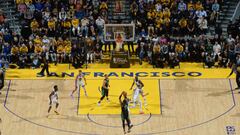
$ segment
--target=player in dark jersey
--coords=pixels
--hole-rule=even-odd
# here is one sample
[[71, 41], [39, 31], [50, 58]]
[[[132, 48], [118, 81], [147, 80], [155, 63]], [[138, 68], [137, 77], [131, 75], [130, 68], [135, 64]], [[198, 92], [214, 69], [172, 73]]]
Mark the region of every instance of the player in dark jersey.
[[[238, 65], [234, 63], [231, 68], [232, 69], [230, 75], [229, 73], [228, 79], [234, 72], [236, 75], [236, 82], [238, 87], [234, 89], [240, 89], [240, 68], [239, 70], [240, 66], [238, 66]], [[240, 91], [239, 92], [240, 94]]]
[[0, 70], [0, 94], [1, 96], [1, 91], [4, 86], [4, 71]]
[[99, 103], [98, 101], [98, 105], [100, 105], [102, 100], [106, 97], [107, 97], [108, 102], [109, 100], [108, 96], [109, 92], [109, 87], [110, 87], [108, 75], [107, 74], [103, 75], [105, 76], [105, 78], [103, 82], [101, 91], [102, 97], [101, 96]]
[[58, 96], [58, 88], [56, 84], [53, 88], [53, 91], [50, 93], [49, 98], [50, 101], [49, 106], [48, 113], [50, 113], [52, 106], [53, 104], [57, 105], [55, 107], [56, 110], [54, 111], [58, 116], [59, 114], [57, 111], [58, 105], [59, 107]]
[[[122, 123], [124, 134], [126, 134], [125, 125], [125, 121], [127, 122], [128, 128], [128, 132], [129, 134], [130, 130], [133, 126], [131, 123], [129, 113], [129, 101], [131, 101], [127, 98], [127, 94], [124, 90], [119, 97], [119, 100], [121, 108], [121, 115]], [[124, 99], [122, 101], [122, 95]]]

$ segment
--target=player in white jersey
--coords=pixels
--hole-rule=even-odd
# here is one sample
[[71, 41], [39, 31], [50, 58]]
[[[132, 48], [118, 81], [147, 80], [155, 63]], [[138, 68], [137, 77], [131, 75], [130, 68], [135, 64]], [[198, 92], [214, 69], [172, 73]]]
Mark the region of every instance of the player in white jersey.
[[56, 84], [53, 88], [53, 91], [50, 93], [49, 98], [50, 101], [49, 106], [48, 113], [50, 113], [52, 106], [53, 104], [57, 105], [55, 107], [55, 111], [54, 111], [58, 116], [59, 114], [57, 111], [58, 105], [59, 107], [58, 96], [58, 88]]
[[138, 104], [140, 105], [140, 113], [143, 113], [142, 108], [142, 101], [141, 101], [139, 96], [141, 93], [141, 95], [144, 99], [145, 103], [146, 101], [144, 94], [143, 96], [143, 92], [142, 87], [143, 89], [144, 85], [141, 80], [139, 80], [137, 76], [136, 76], [130, 89], [131, 91], [133, 87], [136, 83], [136, 87], [134, 88], [132, 100], [133, 106], [132, 106], [133, 108], [137, 106], [135, 105]]
[[86, 90], [85, 85], [87, 85], [86, 79], [83, 72], [81, 71], [83, 70], [79, 70], [79, 74], [77, 76], [75, 80], [75, 89], [72, 91], [71, 96], [72, 98], [74, 93], [74, 92], [78, 90], [79, 90], [80, 93], [80, 88], [82, 87], [84, 91], [86, 97], [87, 95], [87, 94]]

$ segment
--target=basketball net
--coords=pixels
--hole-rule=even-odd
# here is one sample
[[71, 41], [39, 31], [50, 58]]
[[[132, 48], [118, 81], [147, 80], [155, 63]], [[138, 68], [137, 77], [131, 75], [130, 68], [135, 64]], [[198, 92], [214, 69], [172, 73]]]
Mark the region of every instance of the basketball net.
[[115, 51], [121, 51], [123, 48], [123, 39], [121, 35], [118, 35], [115, 40], [116, 44], [116, 48]]

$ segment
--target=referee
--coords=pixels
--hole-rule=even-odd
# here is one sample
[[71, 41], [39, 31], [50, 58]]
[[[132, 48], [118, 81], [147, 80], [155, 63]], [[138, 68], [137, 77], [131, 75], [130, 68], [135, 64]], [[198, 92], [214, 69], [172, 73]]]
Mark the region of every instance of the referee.
[[44, 64], [42, 69], [40, 73], [38, 73], [38, 76], [42, 76], [41, 77], [45, 76], [44, 73], [46, 69], [47, 76], [51, 76], [51, 74], [49, 72], [49, 66], [48, 61], [44, 55], [43, 57], [43, 64]]

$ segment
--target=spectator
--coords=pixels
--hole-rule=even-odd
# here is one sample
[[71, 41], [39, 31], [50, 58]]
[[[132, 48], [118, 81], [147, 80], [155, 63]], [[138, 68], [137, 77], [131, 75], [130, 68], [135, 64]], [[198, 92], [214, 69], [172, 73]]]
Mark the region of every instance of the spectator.
[[221, 51], [222, 48], [221, 48], [220, 44], [216, 41], [214, 45], [213, 46], [213, 54], [216, 62], [217, 61], [218, 61]]
[[207, 54], [205, 62], [205, 66], [206, 64], [208, 68], [212, 68], [210, 67], [214, 66], [214, 58], [210, 55], [212, 54]]
[[49, 21], [51, 17], [51, 13], [49, 9], [50, 8], [46, 8], [43, 12], [42, 14], [44, 22], [45, 25], [48, 21]]
[[40, 1], [42, 0], [35, 0], [35, 5], [34, 3], [35, 9], [39, 12], [41, 12], [42, 11], [44, 6], [42, 2]]
[[195, 5], [195, 9], [198, 10], [203, 10], [203, 8], [204, 10], [203, 5], [200, 0], [198, 0], [196, 4]]
[[40, 44], [35, 44], [35, 48], [34, 53], [39, 57], [40, 57], [43, 51], [42, 46], [41, 48]]
[[70, 57], [71, 59], [71, 44], [66, 44], [64, 48], [64, 62], [68, 62], [67, 63], [71, 62]]
[[102, 50], [99, 44], [96, 44], [95, 49], [94, 47], [94, 52], [95, 60], [101, 60], [102, 58]]
[[206, 34], [208, 29], [208, 23], [206, 19], [207, 18], [201, 17], [197, 20], [199, 30], [199, 34]]
[[65, 21], [67, 18], [67, 14], [65, 10], [63, 9], [65, 8], [61, 8], [61, 11], [59, 12], [59, 16], [58, 16], [60, 20], [61, 21]]
[[55, 36], [56, 24], [55, 20], [53, 18], [49, 18], [51, 19], [48, 21], [48, 36], [50, 37], [54, 37]]
[[56, 64], [55, 65], [57, 64], [57, 50], [56, 41], [53, 39], [51, 39], [50, 44], [49, 51], [50, 61]]
[[183, 45], [179, 43], [181, 42], [177, 41], [175, 48], [176, 55], [178, 56], [178, 59], [183, 60], [185, 57]]
[[192, 0], [190, 0], [187, 6], [187, 9], [190, 10], [194, 10], [195, 6], [195, 5]]
[[12, 49], [11, 47], [11, 57], [10, 62], [17, 62], [18, 61], [19, 49], [16, 45], [13, 45]]
[[187, 24], [188, 26], [187, 22], [187, 18], [186, 20], [184, 16], [182, 19], [180, 19], [179, 23], [181, 35], [184, 35], [187, 31]]
[[79, 23], [79, 19], [78, 19], [75, 17], [73, 18], [71, 24], [72, 22], [72, 27], [73, 35], [76, 35], [74, 36], [79, 35], [81, 30], [80, 29]]
[[52, 10], [52, 6], [50, 2], [47, 0], [45, 4], [44, 5], [44, 9], [48, 9], [49, 11]]
[[[11, 45], [10, 47], [9, 43], [4, 43], [3, 50], [3, 59], [9, 62], [10, 62], [11, 50]], [[2, 62], [3, 62], [3, 61], [2, 60]]]
[[19, 3], [17, 7], [18, 9], [19, 14], [20, 12], [20, 16], [23, 16], [26, 11], [27, 11], [27, 7], [25, 3]]
[[202, 10], [197, 10], [195, 13], [197, 18], [200, 18], [207, 17], [207, 14], [205, 10], [201, 9]]
[[29, 21], [33, 19], [34, 15], [34, 11], [33, 11], [29, 8], [27, 8], [26, 12], [24, 14], [24, 19]]
[[26, 5], [27, 5], [27, 8], [31, 11], [29, 12], [34, 12], [36, 9], [33, 3], [31, 2], [33, 1], [29, 1]]
[[93, 63], [94, 59], [94, 50], [93, 41], [89, 38], [87, 38], [85, 42], [86, 42], [87, 56], [87, 63]]
[[235, 43], [235, 39], [231, 36], [233, 35], [229, 35], [227, 39], [227, 44], [229, 45], [233, 45]]
[[63, 63], [64, 55], [64, 49], [63, 44], [59, 44], [57, 47], [57, 57], [58, 63]]
[[31, 29], [33, 32], [37, 32], [38, 28], [39, 28], [39, 24], [36, 19], [32, 19], [34, 20], [31, 22]]
[[81, 32], [83, 36], [83, 37], [87, 37], [88, 36], [88, 32], [89, 28], [88, 27], [89, 23], [89, 19], [86, 17], [84, 17], [81, 21]]
[[194, 19], [188, 19], [187, 26], [187, 31], [188, 35], [192, 35], [196, 34], [196, 23]]
[[148, 43], [147, 48], [147, 59], [150, 65], [151, 64], [153, 63], [153, 45], [150, 43]]
[[103, 33], [104, 26], [105, 22], [104, 19], [103, 19], [99, 16], [97, 20], [96, 19], [96, 23], [98, 30], [99, 35], [102, 35]]
[[187, 11], [187, 6], [184, 2], [183, 0], [180, 0], [180, 3], [178, 5], [178, 10], [181, 12], [185, 11], [186, 9]]
[[170, 68], [174, 68], [174, 67], [179, 65], [179, 61], [175, 55], [174, 53], [174, 55], [170, 55], [169, 60], [168, 64], [169, 62], [169, 66]]
[[219, 57], [219, 66], [222, 67], [227, 68], [227, 63], [228, 65], [229, 59], [228, 61], [227, 51], [223, 51], [223, 53], [222, 51]]
[[26, 56], [22, 55], [19, 55], [19, 60], [18, 58], [17, 64], [20, 70], [21, 69], [22, 69], [26, 67], [26, 60], [27, 60]]
[[219, 5], [217, 0], [215, 0], [214, 4], [212, 4], [212, 11], [216, 12], [217, 14], [220, 10], [220, 5]]

